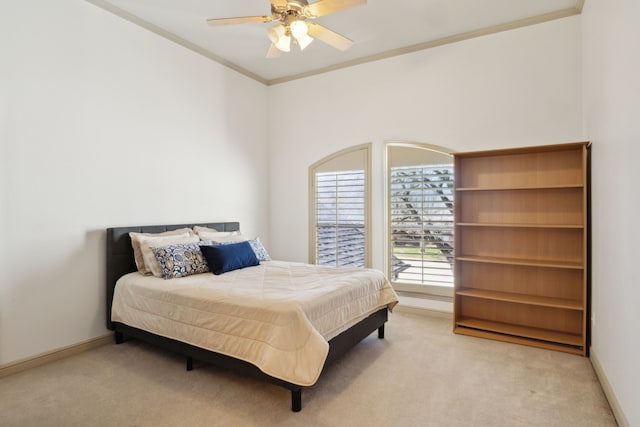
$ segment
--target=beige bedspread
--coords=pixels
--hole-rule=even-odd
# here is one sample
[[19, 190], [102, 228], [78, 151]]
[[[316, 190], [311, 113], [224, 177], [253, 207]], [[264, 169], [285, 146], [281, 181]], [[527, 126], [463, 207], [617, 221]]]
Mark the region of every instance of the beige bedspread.
[[150, 332], [250, 362], [267, 374], [285, 381], [308, 387], [317, 381], [328, 353], [328, 341], [377, 310], [386, 306], [392, 309], [397, 303], [397, 297], [385, 276], [380, 271], [369, 269], [341, 269], [306, 264], [275, 261], [269, 261], [257, 266], [229, 272], [218, 276], [208, 273], [166, 280], [134, 273], [123, 276], [116, 285], [112, 309], [112, 320]]

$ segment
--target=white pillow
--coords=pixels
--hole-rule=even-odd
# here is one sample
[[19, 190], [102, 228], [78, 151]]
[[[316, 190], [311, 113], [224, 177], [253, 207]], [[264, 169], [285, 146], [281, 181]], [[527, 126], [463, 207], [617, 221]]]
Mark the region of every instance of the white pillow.
[[131, 239], [135, 262], [137, 267], [138, 271], [144, 274], [148, 274], [149, 272], [144, 263], [144, 259], [142, 253], [140, 249], [140, 237], [158, 237], [176, 235], [183, 235], [186, 233], [193, 235], [196, 234], [189, 228], [183, 228], [159, 233], [148, 233], [130, 232], [129, 235]]
[[227, 242], [231, 241], [236, 242], [247, 240], [247, 239], [243, 237], [239, 231], [227, 232], [215, 232], [198, 229], [196, 233], [200, 239], [204, 241], [209, 240], [216, 242]]
[[155, 256], [152, 250], [155, 247], [161, 247], [185, 243], [194, 243], [199, 241], [198, 236], [186, 233], [181, 235], [156, 237], [142, 236], [140, 238], [140, 246], [146, 268], [148, 272], [142, 274], [152, 274], [157, 277], [163, 277], [162, 269]]
[[233, 243], [247, 241], [248, 239], [240, 234], [236, 234], [238, 235], [222, 236], [212, 236], [211, 240], [214, 244], [219, 243]]
[[220, 231], [219, 230], [207, 227], [201, 226], [194, 226], [193, 229], [196, 234], [200, 231], [208, 232], [212, 232], [216, 233]]

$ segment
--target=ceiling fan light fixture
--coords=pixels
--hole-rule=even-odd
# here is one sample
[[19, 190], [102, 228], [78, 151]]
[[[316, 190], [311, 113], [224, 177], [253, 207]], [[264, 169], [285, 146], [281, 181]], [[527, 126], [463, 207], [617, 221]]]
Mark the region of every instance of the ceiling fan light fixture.
[[290, 46], [291, 40], [290, 31], [282, 24], [278, 24], [278, 25], [271, 27], [267, 30], [268, 36], [274, 46], [278, 49], [283, 52], [290, 52]]
[[305, 35], [304, 37], [296, 39], [299, 46], [301, 50], [304, 50], [314, 39], [308, 35]]
[[291, 38], [290, 36], [285, 34], [286, 35], [281, 36], [279, 40], [275, 44], [276, 48], [284, 52], [290, 52], [290, 48]]
[[297, 40], [299, 41], [305, 37], [306, 36], [307, 36], [308, 31], [308, 27], [306, 23], [304, 21], [300, 20], [295, 20], [297, 21], [292, 22], [290, 26], [292, 36]]
[[286, 31], [284, 25], [280, 24], [277, 25], [269, 28], [268, 28], [267, 32], [269, 38], [273, 44], [277, 44], [282, 36], [284, 36]]

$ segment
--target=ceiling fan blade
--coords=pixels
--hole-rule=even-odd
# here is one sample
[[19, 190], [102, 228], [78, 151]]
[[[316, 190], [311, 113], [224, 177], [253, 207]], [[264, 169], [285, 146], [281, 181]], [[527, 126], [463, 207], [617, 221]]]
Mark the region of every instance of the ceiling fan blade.
[[311, 16], [317, 17], [325, 15], [342, 10], [358, 6], [365, 5], [367, 2], [367, 0], [321, 0], [307, 6], [306, 9]]
[[271, 43], [271, 44], [266, 55], [266, 59], [271, 59], [280, 57], [282, 55], [282, 51], [278, 49], [275, 45], [276, 44]]
[[351, 47], [353, 43], [353, 41], [321, 25], [311, 21], [307, 21], [308, 29], [308, 34], [312, 37], [316, 38], [333, 47], [342, 51], [345, 51]]
[[248, 23], [263, 23], [270, 22], [274, 20], [273, 16], [247, 16], [245, 17], [239, 17], [221, 18], [207, 19], [207, 23], [212, 26], [225, 25], [239, 24]]

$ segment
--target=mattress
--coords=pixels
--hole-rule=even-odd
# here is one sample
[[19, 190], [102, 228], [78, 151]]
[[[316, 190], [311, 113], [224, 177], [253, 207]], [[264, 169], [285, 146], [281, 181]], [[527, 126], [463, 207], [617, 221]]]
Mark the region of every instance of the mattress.
[[322, 370], [329, 348], [328, 341], [366, 317], [384, 307], [391, 309], [397, 304], [397, 297], [389, 282], [381, 272], [371, 269], [347, 269], [278, 261], [266, 261], [259, 265], [218, 275], [207, 273], [166, 280], [137, 273], [130, 273], [120, 278], [116, 284], [112, 310], [112, 320], [159, 335], [240, 359], [253, 364], [270, 376], [301, 386], [309, 386], [316, 382]]

